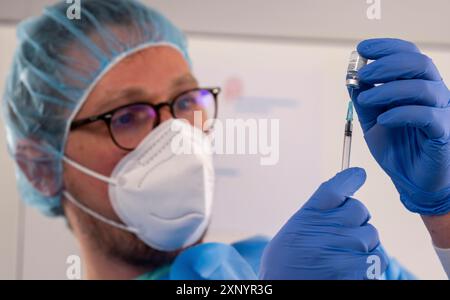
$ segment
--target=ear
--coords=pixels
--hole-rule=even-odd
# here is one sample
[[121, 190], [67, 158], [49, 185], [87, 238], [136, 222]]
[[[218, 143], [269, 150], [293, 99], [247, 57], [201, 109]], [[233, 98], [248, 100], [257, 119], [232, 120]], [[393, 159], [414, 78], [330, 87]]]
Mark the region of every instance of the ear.
[[30, 184], [37, 190], [41, 192], [44, 196], [49, 197], [57, 195], [59, 193], [61, 186], [61, 182], [60, 177], [63, 175], [58, 172], [59, 168], [58, 164], [60, 163], [56, 158], [45, 151], [39, 143], [28, 139], [18, 141], [14, 157], [17, 165], [25, 176]]

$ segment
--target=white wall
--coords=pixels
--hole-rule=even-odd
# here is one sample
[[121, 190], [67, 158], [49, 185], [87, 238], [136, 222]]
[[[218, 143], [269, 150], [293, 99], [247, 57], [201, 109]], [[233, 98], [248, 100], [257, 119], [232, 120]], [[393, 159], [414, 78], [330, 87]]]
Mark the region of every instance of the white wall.
[[367, 17], [367, 11], [370, 6], [366, 0], [232, 0], [225, 1], [219, 0], [142, 0], [163, 12], [186, 31], [194, 33], [198, 32], [216, 34], [267, 37], [275, 38], [298, 39], [317, 41], [331, 41], [339, 43], [343, 41], [355, 41], [370, 37], [386, 35], [411, 39], [422, 43], [439, 45], [450, 46], [450, 37], [448, 33], [450, 26], [450, 19], [442, 17], [442, 13], [450, 11], [450, 0], [380, 0], [381, 20], [372, 20]]
[[[4, 279], [15, 278], [16, 274], [16, 255], [21, 252], [17, 248], [19, 229], [19, 204], [17, 192], [15, 188], [15, 180], [13, 170], [13, 165], [7, 154], [5, 139], [6, 139], [2, 121], [0, 128], [0, 189], [1, 193], [0, 200], [0, 279]], [[15, 43], [13, 27], [0, 27], [0, 40], [2, 45], [0, 55], [0, 91], [3, 91], [3, 87], [10, 63]]]
[[[342, 41], [356, 41], [364, 38], [388, 34], [429, 44], [434, 44], [450, 46], [450, 37], [447, 32], [450, 27], [450, 19], [443, 16], [443, 12], [450, 12], [450, 0], [380, 0], [381, 6], [381, 20], [377, 21], [369, 20], [366, 12], [370, 5], [364, 0], [226, 0], [141, 0], [163, 12], [184, 30], [190, 33], [204, 33], [296, 39], [325, 40], [337, 42]], [[31, 15], [38, 15], [44, 6], [57, 2], [59, 0], [0, 0], [0, 22], [15, 22]]]
[[[190, 40], [191, 53], [194, 63], [194, 71], [204, 85], [225, 85], [230, 78], [238, 78], [243, 82], [245, 92], [238, 102], [221, 99], [221, 117], [260, 117], [280, 118], [280, 163], [273, 167], [259, 167], [257, 157], [222, 157], [217, 160], [219, 172], [217, 196], [214, 209], [214, 217], [208, 240], [228, 241], [258, 233], [272, 235], [295, 210], [303, 203], [320, 183], [330, 177], [339, 169], [342, 143], [342, 129], [347, 97], [343, 82], [343, 76], [348, 55], [354, 45], [344, 41], [340, 43], [288, 42], [273, 42], [269, 40], [248, 42], [241, 39], [214, 38], [209, 35], [193, 34]], [[14, 183], [13, 167], [5, 149], [4, 131], [0, 129], [0, 186], [1, 190], [0, 213], [0, 278], [65, 278], [65, 260], [68, 255], [78, 253], [77, 245], [61, 220], [46, 219], [34, 210], [24, 209], [25, 222], [19, 222], [19, 202]], [[426, 279], [444, 279], [445, 275], [432, 249], [427, 232], [418, 217], [407, 212], [401, 205], [393, 186], [371, 157], [364, 144], [359, 127], [355, 126], [352, 164], [364, 167], [368, 174], [368, 181], [357, 195], [369, 208], [373, 216], [373, 222], [379, 229], [381, 238], [390, 254], [396, 257], [420, 277]], [[0, 87], [4, 80], [15, 43], [15, 33], [13, 27], [0, 27], [0, 39], [2, 46], [0, 61]], [[442, 48], [423, 48], [433, 58], [445, 79], [450, 80], [450, 53]], [[24, 240], [17, 239], [20, 226], [24, 227]], [[268, 111], [253, 111], [262, 107]], [[19, 266], [15, 263], [19, 254]]]

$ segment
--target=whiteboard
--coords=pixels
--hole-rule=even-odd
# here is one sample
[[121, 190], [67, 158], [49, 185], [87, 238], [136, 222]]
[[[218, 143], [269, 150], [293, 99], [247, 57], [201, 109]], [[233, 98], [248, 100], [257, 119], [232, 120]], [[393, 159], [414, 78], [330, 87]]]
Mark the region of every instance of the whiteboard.
[[[219, 83], [225, 87], [230, 78], [240, 78], [244, 86], [244, 95], [240, 103], [222, 101], [224, 116], [251, 117], [255, 115], [264, 118], [268, 116], [280, 119], [281, 134], [280, 145], [280, 163], [273, 167], [260, 167], [253, 161], [244, 157], [226, 157], [218, 162], [218, 168], [235, 168], [239, 177], [219, 177], [218, 193], [215, 204], [216, 214], [210, 230], [220, 236], [246, 236], [253, 233], [264, 233], [272, 235], [313, 192], [319, 184], [334, 175], [340, 167], [344, 121], [348, 96], [343, 81], [348, 56], [354, 45], [282, 43], [236, 41], [231, 39], [217, 39], [196, 37], [190, 44], [197, 76], [206, 83], [213, 85]], [[390, 180], [372, 158], [365, 144], [359, 125], [355, 124], [351, 165], [365, 168], [369, 179], [356, 196], [365, 203], [372, 215], [372, 223], [378, 228], [381, 240], [390, 255], [395, 257], [421, 279], [447, 279], [432, 247], [430, 238], [419, 216], [408, 212], [399, 201], [398, 194]], [[425, 53], [432, 57], [444, 78], [450, 78], [450, 56], [443, 50], [423, 49]], [[244, 103], [248, 98], [254, 107], [254, 112], [243, 109]], [[271, 107], [268, 111], [261, 111], [258, 105]]]

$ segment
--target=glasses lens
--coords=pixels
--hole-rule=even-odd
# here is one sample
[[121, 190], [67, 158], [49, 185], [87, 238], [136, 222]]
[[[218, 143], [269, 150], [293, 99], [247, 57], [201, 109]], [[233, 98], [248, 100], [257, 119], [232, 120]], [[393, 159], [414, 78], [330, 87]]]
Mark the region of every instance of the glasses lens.
[[115, 112], [111, 120], [111, 132], [116, 142], [123, 148], [128, 149], [135, 149], [141, 141], [147, 136], [154, 127], [156, 123], [157, 117], [156, 111], [151, 106], [143, 104], [136, 104], [121, 109]]
[[[215, 95], [211, 91], [203, 89], [193, 90], [181, 95], [175, 100], [173, 108], [174, 108], [174, 117], [182, 119], [185, 119], [193, 125], [205, 130], [209, 130], [213, 122], [212, 122], [215, 117], [216, 107]], [[210, 120], [207, 122], [208, 118]]]

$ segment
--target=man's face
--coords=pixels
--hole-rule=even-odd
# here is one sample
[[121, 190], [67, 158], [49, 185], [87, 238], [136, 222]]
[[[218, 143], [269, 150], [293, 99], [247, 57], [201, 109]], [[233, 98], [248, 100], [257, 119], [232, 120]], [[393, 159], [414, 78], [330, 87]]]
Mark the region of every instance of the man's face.
[[[75, 118], [77, 120], [101, 114], [122, 106], [136, 102], [146, 102], [154, 104], [165, 102], [184, 91], [196, 88], [198, 84], [190, 72], [188, 64], [179, 51], [167, 46], [159, 46], [146, 49], [130, 56], [122, 61], [105, 74], [95, 87]], [[175, 253], [163, 253], [150, 248], [132, 234], [115, 228], [101, 222], [82, 212], [68, 201], [64, 201], [64, 209], [71, 225], [78, 238], [87, 238], [106, 254], [133, 264], [161, 264], [174, 257]], [[97, 121], [72, 131], [69, 135], [65, 151], [66, 156], [86, 167], [106, 176], [110, 176], [117, 163], [129, 152], [118, 147], [112, 140], [105, 122]], [[78, 200], [91, 209], [110, 219], [120, 222], [110, 203], [107, 184], [85, 174], [66, 164], [64, 170], [64, 180], [65, 188]], [[161, 123], [172, 118], [169, 109], [166, 105], [160, 111]]]

